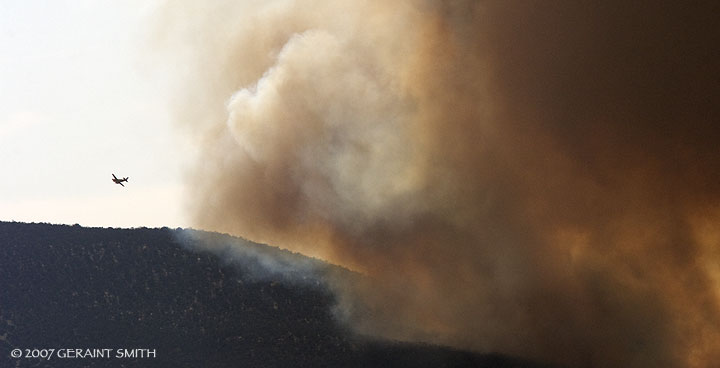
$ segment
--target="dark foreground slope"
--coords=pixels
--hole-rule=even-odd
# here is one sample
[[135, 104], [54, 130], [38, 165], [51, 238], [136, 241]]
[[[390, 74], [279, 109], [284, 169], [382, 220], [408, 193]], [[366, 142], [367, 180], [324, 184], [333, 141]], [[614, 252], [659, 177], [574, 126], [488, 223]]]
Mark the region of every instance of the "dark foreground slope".
[[[186, 231], [166, 229], [109, 229], [74, 226], [0, 222], [0, 367], [318, 367], [528, 367], [532, 365], [497, 355], [482, 355], [432, 346], [370, 341], [355, 337], [336, 322], [332, 315], [333, 296], [323, 285], [323, 276], [329, 272], [344, 272], [331, 266], [295, 254], [217, 234], [200, 238], [188, 237]], [[23, 355], [35, 353], [24, 349], [56, 349], [51, 359], [12, 358], [12, 349], [21, 349]], [[135, 350], [137, 357], [118, 357], [117, 349], [139, 349], [154, 351], [154, 357], [138, 357], [149, 351]], [[209, 242], [215, 249], [214, 253], [196, 251], [185, 243]], [[86, 349], [112, 349], [104, 356], [88, 357]], [[230, 242], [245, 248], [240, 252], [221, 248]], [[73, 355], [58, 349], [73, 349]]]

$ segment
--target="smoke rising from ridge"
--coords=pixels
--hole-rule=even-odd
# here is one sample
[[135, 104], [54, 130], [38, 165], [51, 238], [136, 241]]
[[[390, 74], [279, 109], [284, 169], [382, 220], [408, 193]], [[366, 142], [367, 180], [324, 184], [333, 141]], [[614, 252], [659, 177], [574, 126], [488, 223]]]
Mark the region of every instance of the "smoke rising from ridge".
[[169, 6], [161, 41], [182, 55], [187, 86], [178, 99], [178, 116], [202, 149], [191, 179], [193, 212], [201, 228], [224, 231], [330, 260], [367, 274], [368, 284], [338, 284], [340, 314], [360, 332], [402, 339], [417, 339], [483, 351], [498, 351], [571, 366], [614, 367], [703, 367], [720, 359], [720, 188], [719, 117], [716, 96], [720, 96], [715, 45], [720, 44], [714, 25], [715, 3], [606, 2], [602, 4], [409, 0], [393, 1], [278, 1], [217, 3], [210, 9], [194, 9], [195, 3]]

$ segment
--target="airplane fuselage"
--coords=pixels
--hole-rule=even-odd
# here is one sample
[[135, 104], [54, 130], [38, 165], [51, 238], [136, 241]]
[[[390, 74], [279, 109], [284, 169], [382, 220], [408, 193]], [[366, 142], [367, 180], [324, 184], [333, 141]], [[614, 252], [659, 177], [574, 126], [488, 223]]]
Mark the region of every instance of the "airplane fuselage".
[[113, 182], [120, 185], [124, 187], [123, 182], [127, 182], [128, 181], [128, 177], [125, 177], [121, 179], [117, 178], [114, 174], [112, 174], [113, 178], [112, 179]]

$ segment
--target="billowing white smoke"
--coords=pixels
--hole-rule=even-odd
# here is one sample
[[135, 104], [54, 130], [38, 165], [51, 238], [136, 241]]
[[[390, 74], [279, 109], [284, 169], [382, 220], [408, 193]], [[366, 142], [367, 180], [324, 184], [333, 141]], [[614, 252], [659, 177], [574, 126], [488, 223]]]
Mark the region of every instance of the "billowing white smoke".
[[197, 139], [200, 155], [190, 177], [191, 206], [199, 227], [232, 233], [327, 259], [367, 274], [367, 284], [336, 282], [342, 316], [360, 332], [402, 339], [417, 339], [485, 351], [498, 351], [571, 366], [616, 367], [703, 367], [720, 360], [720, 318], [717, 263], [720, 238], [712, 227], [720, 218], [718, 107], [709, 96], [720, 95], [711, 27], [718, 5], [606, 2], [590, 5], [567, 1], [548, 3], [456, 0], [452, 1], [411, 0], [388, 1], [275, 0], [214, 2], [212, 6], [180, 1], [168, 5], [161, 41], [182, 56], [179, 69], [186, 81], [178, 105], [178, 121]]
[[[349, 230], [388, 215], [398, 218], [410, 217], [415, 207], [410, 199], [419, 195], [419, 183], [412, 177], [413, 163], [412, 143], [409, 139], [408, 103], [396, 86], [391, 70], [384, 70], [379, 62], [362, 54], [352, 43], [320, 30], [312, 30], [291, 36], [279, 53], [275, 62], [256, 83], [235, 93], [228, 104], [228, 127], [234, 138], [252, 160], [270, 170], [283, 170], [287, 180], [297, 182], [304, 208], [309, 216], [317, 216]], [[294, 160], [292, 165], [284, 167], [288, 159]]]

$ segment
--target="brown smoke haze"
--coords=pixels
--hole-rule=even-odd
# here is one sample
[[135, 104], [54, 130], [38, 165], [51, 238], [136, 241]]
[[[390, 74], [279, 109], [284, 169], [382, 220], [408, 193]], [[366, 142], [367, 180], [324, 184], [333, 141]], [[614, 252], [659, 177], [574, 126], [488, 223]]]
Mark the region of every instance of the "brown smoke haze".
[[177, 99], [179, 119], [201, 149], [190, 179], [192, 210], [199, 228], [228, 232], [329, 260], [368, 275], [364, 284], [337, 283], [340, 316], [360, 333], [525, 356], [550, 363], [588, 367], [708, 367], [720, 361], [720, 151], [718, 2], [582, 1], [274, 0], [267, 1], [171, 2], [164, 11], [161, 42], [178, 57], [171, 62], [184, 81]]

